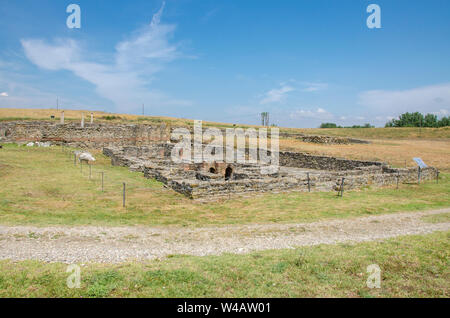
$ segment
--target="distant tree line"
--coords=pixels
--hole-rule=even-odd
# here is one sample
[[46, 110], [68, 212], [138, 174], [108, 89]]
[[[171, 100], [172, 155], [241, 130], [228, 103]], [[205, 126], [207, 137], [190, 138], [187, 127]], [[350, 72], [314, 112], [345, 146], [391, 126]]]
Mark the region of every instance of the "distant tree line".
[[[428, 114], [424, 115], [418, 112], [411, 113], [407, 112], [400, 115], [397, 119], [393, 119], [385, 124], [385, 127], [441, 127], [450, 126], [450, 116], [444, 117], [438, 119], [437, 115], [433, 114]], [[319, 128], [373, 128], [375, 127], [367, 123], [361, 126], [359, 125], [347, 126], [340, 126], [334, 123], [322, 123]]]
[[386, 123], [385, 127], [439, 127], [450, 126], [450, 116], [442, 117], [439, 121], [437, 115], [432, 114], [428, 114], [424, 115], [418, 112], [411, 113], [407, 112], [408, 113], [401, 114], [398, 119], [393, 119]]
[[340, 126], [334, 123], [322, 123], [320, 126], [320, 128], [374, 128], [374, 126], [373, 126], [368, 123], [362, 126], [361, 125], [345, 126]]

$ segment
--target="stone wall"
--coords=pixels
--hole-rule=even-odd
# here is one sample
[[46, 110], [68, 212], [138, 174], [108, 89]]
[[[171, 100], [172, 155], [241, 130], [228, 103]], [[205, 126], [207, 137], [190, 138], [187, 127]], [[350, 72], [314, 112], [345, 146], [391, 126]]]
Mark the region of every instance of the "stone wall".
[[[155, 179], [162, 182], [172, 189], [193, 199], [212, 200], [238, 195], [251, 195], [255, 193], [297, 191], [339, 191], [344, 177], [344, 191], [371, 186], [379, 187], [393, 185], [397, 183], [418, 183], [418, 168], [400, 169], [393, 168], [379, 162], [349, 160], [330, 157], [316, 156], [299, 153], [287, 152], [280, 154], [280, 158], [285, 158], [287, 164], [296, 164], [301, 167], [282, 166], [277, 173], [262, 175], [259, 164], [233, 164], [233, 177], [226, 180], [221, 173], [214, 174], [207, 171], [208, 164], [175, 164], [166, 155], [171, 147], [167, 144], [162, 144], [149, 147], [104, 148], [103, 153], [110, 157], [112, 164], [130, 167], [131, 170], [143, 172], [145, 177]], [[421, 180], [432, 180], [436, 178], [437, 169], [430, 167], [421, 170]], [[304, 168], [309, 160], [315, 163], [308, 166], [315, 166], [319, 165], [319, 169]], [[338, 168], [333, 170], [326, 170], [330, 167]], [[151, 148], [157, 149], [153, 152]]]
[[315, 135], [308, 135], [296, 133], [284, 132], [280, 132], [279, 136], [283, 138], [291, 138], [300, 140], [304, 142], [316, 143], [321, 144], [355, 144], [353, 143], [360, 144], [369, 144], [370, 141], [352, 138], [346, 137], [331, 136]]
[[346, 159], [327, 156], [320, 156], [294, 152], [281, 151], [279, 154], [279, 162], [281, 166], [297, 167], [302, 168], [322, 170], [333, 170], [337, 171], [350, 170], [360, 167], [375, 166], [382, 166], [383, 162], [366, 161], [352, 160]]
[[100, 148], [110, 146], [145, 145], [167, 141], [170, 139], [170, 128], [164, 124], [158, 125], [127, 124], [89, 123], [85, 123], [83, 129], [80, 123], [70, 122], [63, 124], [53, 122], [39, 121], [15, 121], [11, 122], [0, 122], [0, 142], [10, 142], [23, 143], [31, 141], [40, 141], [44, 142], [49, 141], [54, 144], [63, 144], [75, 147], [88, 148]]

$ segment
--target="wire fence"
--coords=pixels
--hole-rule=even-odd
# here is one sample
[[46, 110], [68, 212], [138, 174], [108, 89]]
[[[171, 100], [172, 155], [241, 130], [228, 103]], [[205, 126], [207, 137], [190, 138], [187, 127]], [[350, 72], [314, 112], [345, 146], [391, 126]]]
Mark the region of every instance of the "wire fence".
[[[150, 186], [143, 186], [144, 181], [138, 182], [130, 178], [124, 179], [119, 177], [116, 173], [111, 170], [98, 168], [94, 165], [85, 163], [77, 157], [77, 152], [81, 153], [85, 151], [82, 150], [65, 146], [61, 146], [61, 151], [67, 155], [68, 160], [70, 160], [72, 166], [80, 171], [81, 176], [88, 178], [89, 180], [98, 184], [99, 189], [103, 193], [109, 194], [113, 193], [117, 194], [122, 193], [122, 206], [126, 207], [127, 198], [130, 193], [144, 192], [148, 192], [156, 195], [167, 194], [167, 190], [162, 187]], [[336, 188], [338, 197], [343, 197], [345, 185], [345, 177], [343, 177], [338, 181], [339, 183]], [[315, 175], [314, 173], [306, 172], [307, 191], [311, 192], [312, 183], [311, 176]], [[399, 175], [397, 172], [395, 185], [396, 189], [399, 189]], [[436, 172], [436, 183], [439, 183], [439, 171]], [[420, 169], [419, 171], [418, 183], [420, 184]], [[229, 191], [229, 198], [231, 191]]]
[[143, 184], [145, 180], [141, 181], [137, 181], [130, 178], [121, 178], [117, 172], [114, 172], [110, 169], [105, 169], [97, 167], [96, 165], [87, 163], [79, 159], [79, 155], [83, 152], [88, 152], [79, 149], [65, 146], [61, 146], [61, 151], [66, 155], [66, 159], [72, 168], [73, 169], [78, 169], [81, 176], [98, 185], [98, 190], [106, 194], [121, 194], [122, 198], [122, 206], [125, 208], [131, 193], [144, 192], [148, 192], [154, 195], [167, 194], [167, 190], [161, 187], [151, 186], [153, 185], [144, 186]]

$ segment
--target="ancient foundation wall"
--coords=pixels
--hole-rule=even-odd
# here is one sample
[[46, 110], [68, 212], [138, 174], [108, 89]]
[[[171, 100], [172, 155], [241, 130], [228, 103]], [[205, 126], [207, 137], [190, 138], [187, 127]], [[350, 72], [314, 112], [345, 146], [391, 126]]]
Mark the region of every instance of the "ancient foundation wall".
[[308, 135], [296, 133], [286, 132], [280, 132], [279, 136], [283, 138], [288, 138], [297, 139], [306, 142], [322, 144], [355, 144], [353, 143], [360, 144], [369, 144], [370, 141], [352, 138], [344, 137], [331, 136], [315, 135]]
[[320, 156], [307, 154], [303, 153], [289, 152], [279, 152], [279, 162], [281, 166], [295, 167], [311, 169], [324, 170], [333, 170], [337, 171], [350, 170], [361, 167], [373, 166], [377, 166], [381, 167], [383, 164], [382, 162], [366, 161], [352, 160], [333, 157], [327, 156]]
[[123, 124], [92, 123], [85, 123], [83, 129], [80, 123], [71, 122], [64, 124], [42, 121], [15, 121], [13, 122], [0, 122], [0, 142], [10, 142], [23, 143], [31, 141], [39, 141], [44, 142], [49, 141], [53, 144], [63, 144], [75, 147], [88, 148], [100, 148], [110, 146], [145, 145], [167, 141], [170, 139], [170, 128], [163, 124], [159, 125]]
[[[290, 160], [305, 166], [307, 160], [311, 160], [317, 164], [324, 163], [318, 170], [308, 170], [301, 173], [295, 173], [289, 174], [290, 168], [285, 169], [281, 172], [270, 175], [259, 174], [250, 176], [246, 166], [237, 164], [235, 166], [238, 172], [233, 179], [226, 180], [219, 175], [211, 175], [211, 178], [198, 178], [199, 168], [194, 164], [175, 164], [165, 157], [146, 157], [150, 152], [144, 149], [139, 150], [139, 147], [126, 147], [113, 149], [105, 148], [103, 153], [111, 158], [111, 162], [115, 165], [128, 166], [131, 170], [143, 172], [145, 177], [155, 179], [162, 182], [176, 191], [194, 199], [209, 199], [225, 198], [235, 195], [250, 195], [254, 193], [297, 191], [338, 191], [341, 187], [342, 181], [344, 177], [344, 191], [371, 186], [379, 187], [384, 186], [391, 186], [397, 183], [418, 183], [418, 168], [399, 169], [390, 167], [378, 162], [345, 160], [340, 158], [338, 168], [345, 167], [349, 169], [326, 170], [326, 167], [336, 167], [337, 164], [330, 164], [331, 157], [326, 157], [307, 155], [300, 153], [288, 153]], [[421, 180], [432, 180], [436, 178], [437, 172], [435, 168], [430, 167], [421, 170]], [[165, 149], [167, 145], [155, 145], [156, 149]], [[140, 153], [144, 155], [140, 157], [133, 156]], [[166, 161], [158, 162], [161, 158]], [[295, 161], [297, 155], [300, 159]], [[239, 174], [244, 173], [244, 178]], [[254, 167], [258, 170], [258, 166]]]

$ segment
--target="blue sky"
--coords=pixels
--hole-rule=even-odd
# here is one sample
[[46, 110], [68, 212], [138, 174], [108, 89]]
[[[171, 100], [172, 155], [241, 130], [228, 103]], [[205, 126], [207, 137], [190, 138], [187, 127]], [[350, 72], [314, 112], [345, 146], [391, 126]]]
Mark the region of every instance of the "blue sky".
[[[164, 1], [67, 1], [55, 0], [25, 1], [0, 0], [0, 107], [22, 107], [45, 108], [55, 107], [57, 96], [62, 109], [89, 109], [140, 114], [144, 102], [146, 115], [159, 115], [237, 123], [258, 124], [260, 111], [269, 111], [272, 124], [293, 127], [316, 127], [323, 122], [335, 122], [342, 125], [371, 123], [378, 126], [406, 111], [418, 111], [448, 116], [450, 112], [450, 0], [411, 1], [393, 0], [385, 1], [331, 0], [299, 1], [230, 0], [226, 1], [192, 0]], [[66, 7], [73, 2], [81, 7], [81, 29], [68, 29]], [[381, 7], [381, 29], [368, 29], [366, 7], [373, 2]]]

